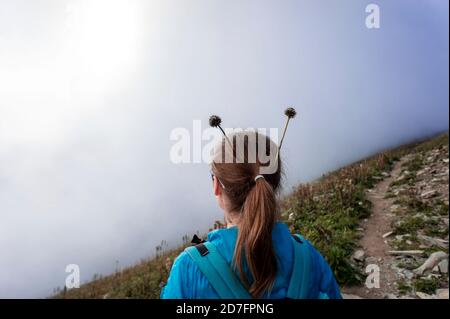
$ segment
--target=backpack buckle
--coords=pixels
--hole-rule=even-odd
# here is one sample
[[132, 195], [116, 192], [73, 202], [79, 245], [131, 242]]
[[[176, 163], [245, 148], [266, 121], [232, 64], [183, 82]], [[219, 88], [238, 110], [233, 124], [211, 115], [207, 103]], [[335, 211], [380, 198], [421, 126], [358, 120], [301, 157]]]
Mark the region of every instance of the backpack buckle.
[[209, 252], [208, 248], [202, 243], [199, 244], [195, 246], [198, 251], [202, 257], [207, 255]]

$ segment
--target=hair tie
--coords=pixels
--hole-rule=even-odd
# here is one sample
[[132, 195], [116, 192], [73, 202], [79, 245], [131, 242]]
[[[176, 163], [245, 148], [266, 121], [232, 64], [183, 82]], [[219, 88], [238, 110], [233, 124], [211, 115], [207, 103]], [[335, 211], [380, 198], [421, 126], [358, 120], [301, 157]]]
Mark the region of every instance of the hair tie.
[[264, 176], [262, 175], [257, 175], [254, 179], [255, 183], [258, 179], [263, 178], [264, 180]]

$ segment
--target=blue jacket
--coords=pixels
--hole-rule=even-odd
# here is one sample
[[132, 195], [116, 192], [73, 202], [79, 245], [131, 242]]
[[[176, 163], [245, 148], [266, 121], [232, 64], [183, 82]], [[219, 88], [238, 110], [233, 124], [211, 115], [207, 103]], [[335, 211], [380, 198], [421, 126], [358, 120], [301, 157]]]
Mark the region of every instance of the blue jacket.
[[[173, 265], [166, 285], [161, 292], [161, 298], [174, 299], [218, 299], [219, 297], [206, 278], [192, 259], [186, 252], [182, 252], [176, 259]], [[289, 284], [293, 266], [293, 257], [294, 249], [290, 231], [287, 226], [281, 222], [277, 222], [274, 227], [272, 234], [274, 248], [277, 258], [278, 271], [273, 288], [270, 292], [266, 292], [263, 297], [272, 299], [285, 298]], [[340, 291], [333, 274], [328, 264], [320, 254], [312, 245], [307, 242], [312, 260], [313, 270], [310, 276], [310, 294], [311, 298], [331, 298], [329, 299], [341, 298]], [[235, 226], [230, 228], [214, 230], [208, 234], [208, 241], [214, 244], [221, 255], [226, 259], [227, 263], [231, 265], [232, 259], [237, 237], [238, 228]], [[244, 267], [249, 279], [251, 277], [248, 267]]]

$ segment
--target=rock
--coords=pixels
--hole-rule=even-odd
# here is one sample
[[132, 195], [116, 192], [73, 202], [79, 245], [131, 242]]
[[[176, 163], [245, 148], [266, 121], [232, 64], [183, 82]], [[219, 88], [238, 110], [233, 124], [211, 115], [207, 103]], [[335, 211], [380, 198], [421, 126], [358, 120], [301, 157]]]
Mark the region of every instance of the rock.
[[449, 297], [449, 290], [448, 288], [446, 289], [439, 289], [436, 291], [436, 295], [437, 299], [447, 299], [448, 301]]
[[351, 294], [347, 294], [343, 293], [341, 295], [343, 299], [363, 299], [362, 297], [355, 295]]
[[375, 257], [367, 257], [365, 260], [366, 265], [375, 264], [376, 264], [380, 261]]
[[399, 210], [398, 209], [401, 207], [399, 205], [395, 204], [393, 205], [389, 208], [390, 213], [391, 212], [395, 212]]
[[412, 216], [414, 218], [419, 218], [424, 220], [425, 221], [431, 220], [429, 219], [431, 218], [427, 216], [422, 213], [417, 213]]
[[425, 254], [423, 250], [413, 250], [395, 251], [391, 251], [393, 250], [389, 251], [388, 250], [388, 254], [395, 255], [407, 255], [412, 256]]
[[382, 172], [381, 175], [385, 177], [390, 177], [391, 175], [387, 172]]
[[431, 280], [435, 279], [439, 279], [441, 276], [442, 275], [438, 274], [431, 273], [429, 274], [425, 277], [421, 277], [429, 280], [431, 279]]
[[439, 263], [437, 267], [438, 267], [440, 273], [445, 274], [449, 273], [448, 272], [448, 259], [445, 259], [440, 262]]
[[353, 255], [352, 258], [357, 261], [362, 262], [363, 262], [365, 258], [365, 254], [364, 250], [360, 249], [358, 250], [356, 250]]
[[398, 299], [398, 298], [395, 294], [389, 293], [385, 295], [384, 298], [387, 299]]
[[436, 299], [436, 296], [427, 294], [422, 292], [416, 292], [416, 295], [421, 299]]
[[431, 254], [429, 258], [426, 260], [424, 264], [414, 270], [414, 273], [418, 275], [422, 275], [427, 271], [431, 270], [443, 260], [448, 258], [448, 256], [445, 252], [441, 251], [439, 251]]
[[443, 162], [447, 164], [448, 162], [449, 164], [449, 159], [447, 158], [442, 160], [444, 161]]
[[420, 196], [425, 199], [428, 199], [436, 196], [439, 193], [435, 190], [429, 190], [431, 191], [427, 191], [421, 194]]
[[423, 174], [429, 170], [430, 168], [429, 167], [425, 167], [425, 168], [419, 171], [418, 171], [416, 175], [419, 176]]
[[419, 234], [418, 237], [421, 241], [423, 241], [429, 245], [432, 246], [436, 246], [442, 249], [444, 249], [448, 247], [448, 241], [439, 238], [435, 238]]
[[414, 273], [408, 270], [403, 270], [402, 274], [403, 273], [405, 277], [406, 278], [410, 280], [413, 279], [414, 275]]
[[437, 273], [439, 273], [439, 267], [436, 265], [432, 270], [432, 272]]

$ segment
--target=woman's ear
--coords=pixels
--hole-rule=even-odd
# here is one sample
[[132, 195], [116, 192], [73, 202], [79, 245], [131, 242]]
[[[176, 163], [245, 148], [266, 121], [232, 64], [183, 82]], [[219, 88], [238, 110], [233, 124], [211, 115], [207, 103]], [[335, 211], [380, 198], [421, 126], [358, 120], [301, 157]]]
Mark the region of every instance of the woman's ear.
[[220, 196], [222, 193], [222, 191], [219, 183], [217, 177], [214, 176], [213, 189], [215, 197], [216, 196]]

